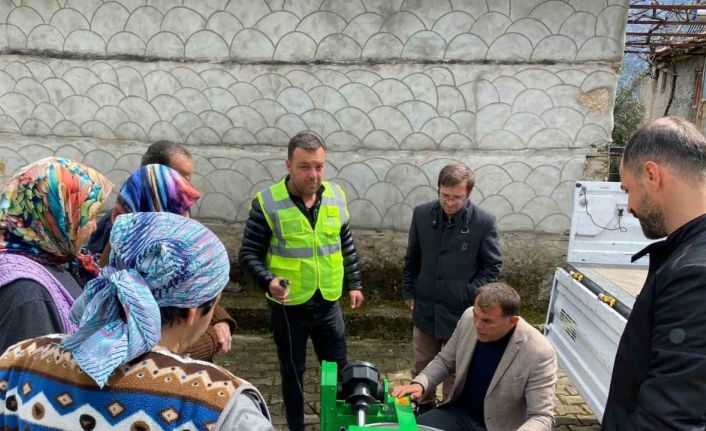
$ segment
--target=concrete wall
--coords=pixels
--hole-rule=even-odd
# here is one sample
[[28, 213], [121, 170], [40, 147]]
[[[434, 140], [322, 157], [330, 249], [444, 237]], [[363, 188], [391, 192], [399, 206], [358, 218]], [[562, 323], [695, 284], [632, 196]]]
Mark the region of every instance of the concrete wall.
[[[557, 266], [561, 266], [566, 262], [567, 238], [557, 235], [520, 232], [501, 232], [500, 239], [504, 262], [501, 277], [521, 293], [524, 307], [537, 310], [545, 310], [549, 297], [553, 276]], [[365, 294], [370, 299], [392, 301], [402, 304], [402, 269], [408, 236], [407, 232], [377, 231], [379, 232], [358, 229], [354, 233]], [[242, 242], [242, 226], [216, 221], [206, 221], [206, 225], [220, 238], [234, 258]], [[231, 279], [245, 288], [259, 292], [234, 260], [231, 269]]]
[[[695, 88], [694, 75], [696, 71], [702, 71], [704, 64], [704, 56], [694, 56], [675, 62], [675, 70], [678, 75], [672, 103], [669, 109], [669, 115], [675, 115], [688, 119], [693, 122], [697, 122], [697, 108], [692, 105]], [[670, 73], [660, 72], [658, 79], [647, 79], [641, 89], [641, 97], [646, 109], [646, 120], [651, 120], [663, 116], [668, 103], [672, 87], [672, 66], [667, 62], [659, 65]], [[663, 92], [662, 90], [662, 81], [666, 77], [667, 81]]]
[[616, 80], [614, 64], [621, 56], [626, 2], [597, 0], [547, 1], [536, 0], [472, 1], [158, 1], [146, 6], [136, 2], [67, 1], [64, 6], [48, 1], [0, 3], [0, 47], [13, 54], [0, 56], [0, 132], [6, 136], [2, 145], [3, 177], [42, 154], [63, 154], [83, 159], [103, 169], [118, 183], [133, 169], [146, 143], [165, 138], [189, 144], [197, 159], [196, 183], [205, 193], [195, 215], [242, 222], [251, 194], [283, 176], [284, 147], [290, 137], [301, 129], [311, 129], [323, 136], [331, 150], [328, 177], [340, 182], [348, 192], [354, 227], [407, 229], [412, 206], [435, 197], [435, 180], [440, 166], [452, 160], [466, 162], [478, 171], [478, 186], [473, 198], [497, 216], [503, 229], [559, 233], [569, 228], [569, 198], [573, 181], [583, 176], [585, 158], [608, 143], [612, 127], [612, 100]]
[[627, 3], [622, 0], [450, 0], [211, 0], [103, 1], [97, 0], [70, 0], [66, 1], [34, 0], [30, 1], [4, 1], [0, 6], [3, 27], [1, 43], [11, 49], [93, 54], [98, 56], [127, 55], [165, 59], [267, 60], [292, 61], [313, 59], [334, 60], [352, 60], [402, 58], [419, 59], [557, 60], [582, 61], [620, 60]]
[[[645, 119], [646, 121], [663, 116], [669, 97], [669, 90], [671, 87], [671, 81], [667, 79], [668, 75], [660, 70], [659, 74], [647, 78], [640, 88], [640, 98], [645, 107]], [[662, 89], [662, 81], [666, 79], [664, 91]]]
[[[197, 164], [193, 182], [204, 194], [193, 212], [196, 217], [234, 222], [244, 221], [252, 194], [284, 176], [285, 143], [298, 131], [309, 128], [324, 137], [330, 150], [327, 177], [341, 184], [347, 193], [368, 283], [395, 296], [407, 228], [414, 205], [436, 198], [436, 178], [442, 165], [457, 160], [475, 168], [478, 182], [472, 198], [497, 216], [503, 235], [507, 277], [518, 285], [528, 285], [534, 297], [547, 297], [537, 287], [551, 277], [552, 266], [562, 264], [574, 182], [580, 178], [604, 179], [608, 167], [600, 152], [610, 142], [616, 71], [622, 55], [627, 0], [251, 0], [170, 0], [148, 1], [50, 0], [0, 1], [0, 181], [25, 164], [53, 153], [88, 162], [119, 183], [136, 168], [148, 143], [164, 138], [187, 144]], [[224, 238], [240, 229], [227, 224], [219, 231]], [[382, 234], [363, 233], [366, 229], [401, 231]]]

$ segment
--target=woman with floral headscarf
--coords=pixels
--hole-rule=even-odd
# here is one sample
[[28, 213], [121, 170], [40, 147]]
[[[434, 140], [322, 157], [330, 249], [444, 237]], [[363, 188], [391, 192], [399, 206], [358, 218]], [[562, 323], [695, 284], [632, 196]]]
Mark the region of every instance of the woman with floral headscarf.
[[[167, 212], [187, 216], [190, 209], [200, 197], [200, 193], [177, 171], [167, 166], [159, 164], [148, 164], [140, 167], [128, 177], [117, 196], [112, 215], [113, 222], [119, 215], [130, 213], [145, 212]], [[211, 324], [205, 333], [190, 348], [186, 353], [195, 359], [211, 361], [216, 353], [225, 353], [230, 350], [232, 333], [236, 330], [236, 322], [222, 307], [216, 306]], [[107, 264], [110, 253], [110, 245], [108, 242], [101, 256], [100, 262], [102, 267]]]
[[265, 402], [255, 387], [218, 366], [184, 357], [183, 353], [208, 326], [214, 306], [229, 278], [229, 260], [224, 246], [212, 232], [194, 220], [168, 213], [135, 213], [120, 216], [115, 221], [110, 238], [112, 249], [109, 263], [97, 278], [87, 284], [84, 294], [78, 298], [71, 312], [71, 320], [79, 329], [72, 335], [51, 335], [21, 342], [8, 349], [0, 358], [0, 404], [6, 407], [0, 417], [0, 429], [123, 430], [273, 430]]
[[113, 187], [112, 183], [97, 171], [81, 163], [63, 158], [51, 157], [34, 163], [24, 168], [7, 182], [0, 196], [0, 308], [3, 312], [0, 318], [0, 351], [20, 340], [57, 332], [71, 332], [76, 328], [69, 320], [69, 311], [76, 297], [81, 294], [84, 282], [96, 276], [100, 270], [92, 256], [81, 250], [95, 228], [95, 215]]

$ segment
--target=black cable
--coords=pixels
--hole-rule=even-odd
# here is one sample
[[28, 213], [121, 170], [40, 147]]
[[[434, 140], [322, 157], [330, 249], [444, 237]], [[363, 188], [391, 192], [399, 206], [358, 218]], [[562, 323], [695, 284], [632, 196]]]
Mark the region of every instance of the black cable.
[[[320, 418], [320, 414], [311, 403], [307, 400], [304, 392], [303, 385], [299, 377], [293, 356], [292, 337], [291, 332], [291, 328], [289, 323], [285, 304], [280, 302], [285, 320], [286, 325], [289, 344], [289, 353], [290, 363], [291, 367], [296, 379], [298, 387], [302, 396], [304, 402], [312, 411], [315, 414]], [[285, 287], [289, 284], [287, 280], [283, 280], [279, 283], [281, 287]], [[283, 285], [283, 281], [285, 284]]]
[[585, 209], [586, 213], [591, 221], [595, 226], [607, 231], [614, 231], [627, 232], [627, 228], [621, 226], [621, 221], [622, 215], [620, 212], [618, 215], [618, 227], [614, 228], [608, 228], [600, 225], [595, 222], [592, 215], [590, 214], [588, 206], [588, 200], [586, 190], [587, 189], [583, 188], [581, 190], [580, 196], [583, 195], [585, 202]]

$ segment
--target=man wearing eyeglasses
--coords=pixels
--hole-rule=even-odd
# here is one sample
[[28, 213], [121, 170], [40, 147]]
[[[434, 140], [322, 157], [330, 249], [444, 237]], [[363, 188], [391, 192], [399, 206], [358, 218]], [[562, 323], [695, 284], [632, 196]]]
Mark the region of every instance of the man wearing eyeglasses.
[[[452, 334], [463, 312], [473, 304], [476, 288], [497, 280], [502, 266], [502, 262], [497, 225], [494, 217], [471, 202], [470, 197], [474, 184], [474, 173], [469, 167], [462, 164], [449, 164], [441, 170], [438, 180], [439, 199], [417, 206], [413, 213], [403, 274], [403, 298], [412, 311], [414, 327], [413, 332], [414, 361], [412, 367], [412, 376], [416, 377], [441, 350]], [[430, 393], [417, 400], [420, 413], [433, 408], [436, 402], [435, 393]], [[444, 399], [447, 399], [453, 386], [453, 376], [445, 380], [443, 387]]]

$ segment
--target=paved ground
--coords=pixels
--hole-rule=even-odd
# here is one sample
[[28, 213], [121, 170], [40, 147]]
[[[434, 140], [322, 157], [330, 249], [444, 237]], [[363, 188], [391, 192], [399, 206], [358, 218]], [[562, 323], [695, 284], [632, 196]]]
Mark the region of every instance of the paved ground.
[[[270, 337], [259, 335], [237, 335], [234, 339], [231, 353], [217, 361], [240, 377], [248, 380], [257, 386], [264, 395], [270, 409], [276, 429], [287, 430], [282, 400], [279, 387], [279, 370], [273, 341]], [[410, 359], [412, 356], [411, 343], [401, 341], [349, 339], [348, 345], [349, 353], [349, 360], [365, 360], [374, 363], [384, 375], [394, 385], [405, 383], [409, 380]], [[596, 419], [565, 375], [561, 371], [557, 388], [556, 410], [558, 431], [596, 431], [600, 429]], [[319, 368], [310, 344], [307, 360], [308, 371], [305, 377], [305, 393], [308, 401], [318, 410], [319, 406]], [[312, 412], [306, 419], [309, 429], [318, 430], [319, 418]]]

